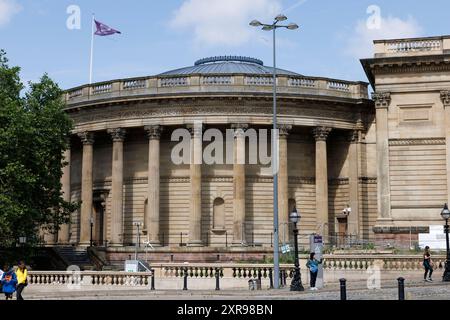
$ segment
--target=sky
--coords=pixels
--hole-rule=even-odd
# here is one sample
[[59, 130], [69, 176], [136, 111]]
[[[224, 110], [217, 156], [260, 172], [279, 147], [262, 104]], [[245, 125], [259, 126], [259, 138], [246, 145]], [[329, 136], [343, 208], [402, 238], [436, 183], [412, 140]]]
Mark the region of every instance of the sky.
[[107, 37], [95, 37], [93, 75], [94, 82], [133, 77], [155, 75], [169, 70], [192, 65], [200, 58], [219, 55], [242, 55], [262, 59], [268, 66], [272, 65], [272, 39], [270, 33], [248, 25], [253, 18], [269, 24], [277, 14], [282, 13], [289, 18], [287, 22], [295, 22], [301, 27], [294, 31], [283, 29], [277, 30], [277, 66], [308, 76], [320, 76], [345, 80], [368, 81], [358, 60], [373, 56], [373, 40], [450, 34], [450, 23], [448, 16], [450, 1], [446, 0], [419, 1], [415, 0], [181, 0], [69, 0], [0, 0], [0, 49], [4, 49], [11, 64], [20, 66], [22, 80], [35, 82], [45, 73], [58, 82], [61, 88], [67, 89], [89, 82], [89, 71], [92, 13], [100, 21], [123, 33]]

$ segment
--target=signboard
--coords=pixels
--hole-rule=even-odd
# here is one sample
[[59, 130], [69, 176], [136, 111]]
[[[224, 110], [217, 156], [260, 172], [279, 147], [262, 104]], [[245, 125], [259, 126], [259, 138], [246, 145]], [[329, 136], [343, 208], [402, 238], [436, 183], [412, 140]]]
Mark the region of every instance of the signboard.
[[288, 253], [292, 250], [291, 249], [289, 244], [285, 244], [281, 246], [281, 252], [284, 254]]
[[[319, 260], [320, 261], [323, 257], [323, 237], [319, 235], [315, 234], [314, 234], [310, 236], [310, 253], [314, 252], [315, 254], [315, 259]], [[319, 264], [318, 273], [316, 284], [316, 287], [320, 289], [324, 287], [323, 278], [323, 264]]]
[[423, 249], [427, 246], [428, 246], [433, 250], [446, 250], [446, 238], [443, 225], [431, 225], [433, 226], [429, 226], [429, 233], [424, 234], [420, 234], [418, 235], [419, 241], [419, 246], [422, 250]]
[[126, 260], [125, 263], [125, 272], [139, 272], [139, 262], [136, 260]]

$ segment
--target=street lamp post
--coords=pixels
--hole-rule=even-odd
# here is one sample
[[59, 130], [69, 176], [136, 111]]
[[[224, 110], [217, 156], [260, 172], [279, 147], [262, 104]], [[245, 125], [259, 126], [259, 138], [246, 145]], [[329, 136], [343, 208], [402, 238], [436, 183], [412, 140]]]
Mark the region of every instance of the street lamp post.
[[304, 288], [301, 281], [301, 277], [298, 254], [298, 231], [297, 224], [300, 220], [300, 216], [295, 207], [294, 208], [292, 212], [289, 217], [291, 222], [294, 224], [294, 231], [293, 229], [294, 234], [295, 268], [294, 276], [292, 281], [291, 284], [290, 290], [293, 291], [304, 291]]
[[137, 236], [135, 248], [135, 260], [138, 260], [138, 245], [140, 248], [140, 226], [143, 224], [140, 222], [135, 222], [134, 224], [137, 228]]
[[443, 281], [447, 281], [446, 282], [450, 281], [450, 258], [449, 237], [449, 226], [448, 221], [450, 218], [450, 211], [447, 204], [446, 203], [441, 213], [442, 218], [444, 219], [446, 223], [444, 227], [444, 229], [446, 236], [446, 255], [445, 270], [443, 276]]
[[90, 247], [94, 246], [93, 245], [93, 232], [94, 220], [92, 216], [90, 219]]
[[299, 28], [298, 24], [292, 23], [285, 25], [280, 25], [277, 23], [287, 20], [286, 16], [281, 14], [274, 18], [274, 22], [271, 24], [264, 24], [257, 20], [250, 21], [250, 26], [257, 27], [262, 27], [262, 30], [267, 31], [273, 31], [273, 130], [274, 134], [272, 134], [272, 156], [273, 178], [273, 195], [274, 203], [273, 201], [274, 221], [273, 220], [274, 227], [274, 288], [279, 289], [279, 236], [278, 213], [278, 163], [277, 134], [275, 134], [278, 128], [277, 121], [277, 86], [276, 79], [277, 75], [276, 66], [276, 30], [279, 28], [285, 28], [290, 30], [294, 30]]

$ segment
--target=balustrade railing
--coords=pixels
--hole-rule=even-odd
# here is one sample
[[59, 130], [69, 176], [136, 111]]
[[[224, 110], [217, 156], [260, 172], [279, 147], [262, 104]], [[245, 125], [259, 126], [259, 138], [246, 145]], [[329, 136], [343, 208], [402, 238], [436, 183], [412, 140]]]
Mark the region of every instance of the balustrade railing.
[[288, 83], [289, 86], [296, 87], [315, 87], [316, 83], [317, 82], [313, 79], [305, 78], [289, 78]]
[[73, 99], [77, 97], [79, 97], [83, 95], [83, 89], [75, 89], [77, 90], [73, 90], [68, 93], [69, 99]]
[[164, 78], [160, 79], [160, 86], [163, 87], [170, 87], [183, 86], [187, 86], [188, 84], [188, 78], [186, 77], [174, 77], [172, 78]]
[[395, 41], [386, 42], [386, 48], [388, 52], [393, 53], [404, 53], [422, 51], [437, 51], [442, 49], [442, 40], [401, 40]]
[[130, 90], [146, 88], [146, 80], [144, 79], [140, 80], [129, 80], [123, 81], [123, 89], [126, 90]]
[[104, 93], [108, 93], [111, 92], [112, 88], [112, 83], [108, 83], [106, 84], [102, 84], [93, 86], [92, 89], [92, 94], [95, 95]]
[[335, 81], [328, 81], [328, 89], [333, 90], [342, 91], [346, 91], [346, 92], [350, 91], [350, 85], [347, 83]]
[[272, 77], [253, 76], [249, 77], [246, 77], [245, 79], [245, 83], [248, 85], [267, 86], [269, 86], [273, 85], [273, 77]]
[[202, 83], [205, 85], [227, 85], [232, 84], [232, 77], [230, 76], [206, 76], [208, 77], [203, 77], [203, 79]]

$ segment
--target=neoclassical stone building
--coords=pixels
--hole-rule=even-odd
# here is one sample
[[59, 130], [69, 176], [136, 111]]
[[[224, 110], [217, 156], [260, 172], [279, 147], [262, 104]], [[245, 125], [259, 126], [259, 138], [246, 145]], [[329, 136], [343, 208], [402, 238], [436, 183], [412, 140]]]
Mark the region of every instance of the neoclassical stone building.
[[[55, 239], [47, 237], [49, 243], [87, 246], [93, 240], [97, 246], [106, 246], [110, 259], [126, 259], [136, 242], [153, 244], [153, 260], [180, 261], [212, 261], [225, 259], [260, 258], [271, 253], [273, 244], [272, 177], [261, 163], [241, 164], [236, 162], [220, 164], [174, 164], [171, 155], [178, 141], [172, 141], [172, 133], [179, 128], [188, 128], [190, 141], [189, 158], [200, 157], [210, 143], [203, 135], [207, 129], [233, 130], [232, 150], [234, 155], [244, 152], [248, 155], [253, 146], [245, 136], [251, 130], [270, 129], [272, 122], [272, 70], [257, 59], [242, 57], [217, 57], [199, 60], [192, 66], [149, 77], [116, 80], [69, 89], [66, 94], [67, 112], [75, 123], [70, 150], [65, 154], [69, 164], [64, 171], [63, 181], [65, 198], [82, 202], [81, 210], [72, 215], [70, 224], [62, 227]], [[375, 58], [361, 61], [376, 92], [371, 100], [368, 94], [368, 83], [305, 76], [291, 71], [278, 70], [279, 172], [279, 202], [280, 242], [287, 243], [292, 238], [287, 216], [294, 206], [301, 212], [300, 243], [306, 247], [310, 233], [324, 234], [328, 243], [336, 242], [340, 233], [368, 241], [379, 239], [403, 239], [403, 235], [414, 234], [439, 221], [440, 208], [448, 199], [449, 142], [450, 132], [449, 94], [450, 86], [449, 37], [422, 39], [377, 41]], [[345, 207], [352, 208], [350, 215], [342, 214]], [[200, 128], [192, 126], [199, 121], [203, 124]], [[270, 134], [266, 138], [270, 150]]]

